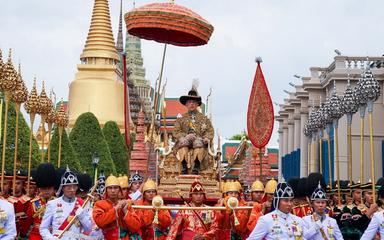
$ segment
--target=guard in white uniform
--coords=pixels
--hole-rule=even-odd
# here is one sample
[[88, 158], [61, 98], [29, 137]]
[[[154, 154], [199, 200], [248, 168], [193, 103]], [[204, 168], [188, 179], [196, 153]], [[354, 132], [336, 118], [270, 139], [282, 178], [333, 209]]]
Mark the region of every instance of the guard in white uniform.
[[258, 221], [256, 226], [247, 239], [248, 240], [259, 240], [264, 239], [269, 240], [276, 239], [295, 240], [299, 240], [304, 239], [303, 236], [304, 232], [303, 223], [302, 219], [290, 213], [293, 205], [292, 200], [294, 198], [294, 194], [292, 188], [288, 184], [283, 181], [277, 185], [276, 189], [274, 193], [273, 205], [275, 210], [261, 217]]
[[15, 239], [17, 234], [15, 220], [15, 213], [13, 204], [12, 204], [5, 200], [1, 199], [0, 200], [0, 239], [3, 240], [13, 240]]
[[129, 180], [130, 189], [131, 193], [129, 194], [129, 198], [135, 201], [141, 198], [142, 196], [142, 194], [140, 190], [139, 190], [144, 180], [144, 178], [137, 172], [131, 176]]
[[[361, 239], [366, 240], [370, 240], [377, 236], [378, 232], [380, 235], [380, 239], [384, 240], [384, 214], [383, 205], [380, 210], [375, 213], [374, 213], [368, 226], [361, 238]], [[378, 191], [378, 195], [379, 199], [383, 199], [384, 197], [384, 185], [382, 185]]]
[[91, 231], [92, 224], [89, 212], [83, 209], [83, 200], [76, 197], [76, 193], [79, 183], [76, 174], [70, 171], [68, 167], [61, 179], [61, 184], [57, 194], [59, 197], [48, 202], [40, 227], [40, 234], [44, 240], [50, 240], [59, 239], [58, 237], [69, 224], [73, 218], [77, 218], [60, 239], [65, 240], [70, 240], [87, 239], [90, 237], [81, 233], [84, 231]]
[[313, 209], [313, 214], [303, 217], [305, 231], [304, 238], [310, 240], [319, 240], [328, 239], [343, 240], [343, 237], [335, 219], [331, 218], [327, 215], [325, 213], [327, 202], [326, 192], [321, 188], [320, 181], [317, 188], [314, 191], [311, 196], [311, 200]]

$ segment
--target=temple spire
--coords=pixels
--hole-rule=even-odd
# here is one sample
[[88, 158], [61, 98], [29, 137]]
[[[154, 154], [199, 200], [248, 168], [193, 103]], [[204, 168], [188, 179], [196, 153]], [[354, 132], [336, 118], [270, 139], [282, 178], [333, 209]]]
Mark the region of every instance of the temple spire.
[[120, 0], [120, 7], [119, 24], [118, 35], [117, 37], [116, 48], [119, 53], [122, 53], [124, 51], [123, 40], [122, 23], [122, 0]]
[[[85, 46], [83, 52], [80, 57], [82, 61], [88, 62], [87, 61], [89, 58], [94, 62], [96, 57], [96, 65], [98, 61], [97, 58], [107, 59], [111, 59], [119, 62], [119, 59], [114, 41], [111, 24], [108, 0], [95, 0], [94, 5], [90, 27]], [[107, 62], [105, 61], [101, 61], [102, 63]]]

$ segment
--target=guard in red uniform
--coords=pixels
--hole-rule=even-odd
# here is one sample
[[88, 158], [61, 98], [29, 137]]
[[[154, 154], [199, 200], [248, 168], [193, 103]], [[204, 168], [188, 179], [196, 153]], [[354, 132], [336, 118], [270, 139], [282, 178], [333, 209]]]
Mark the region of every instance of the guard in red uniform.
[[30, 197], [28, 197], [25, 193], [24, 185], [27, 178], [27, 176], [19, 171], [18, 172], [16, 178], [15, 186], [15, 190], [13, 196], [8, 197], [8, 202], [12, 203], [14, 206], [15, 211], [16, 223], [18, 237], [26, 237], [27, 234], [30, 226], [30, 223], [28, 222], [27, 211], [29, 205]]
[[100, 200], [95, 203], [93, 210], [93, 218], [98, 227], [103, 231], [104, 239], [108, 240], [127, 239], [141, 239], [139, 235], [141, 224], [140, 219], [130, 205], [132, 204], [131, 200], [119, 200], [119, 195], [121, 191], [120, 185], [117, 177], [110, 175], [105, 182], [106, 193], [105, 200]]
[[46, 208], [46, 203], [54, 198], [55, 191], [54, 187], [56, 182], [52, 180], [57, 178], [55, 169], [53, 165], [49, 163], [45, 163], [39, 165], [37, 169], [35, 177], [36, 185], [38, 189], [38, 195], [33, 199], [29, 203], [28, 210], [27, 208], [28, 223], [31, 223], [31, 228], [29, 236], [29, 240], [42, 240], [39, 230], [40, 224]]
[[253, 203], [253, 208], [247, 224], [247, 228], [251, 233], [252, 231], [256, 225], [258, 220], [264, 213], [263, 211], [264, 209], [265, 204], [263, 204], [262, 200], [264, 193], [264, 186], [262, 182], [257, 179], [252, 185], [251, 188], [251, 195]]
[[[140, 209], [136, 211], [140, 218], [142, 224], [141, 229], [142, 240], [151, 240], [155, 239], [160, 240], [164, 240], [168, 233], [168, 228], [171, 223], [171, 217], [169, 211], [163, 210], [158, 211], [157, 222], [158, 223], [154, 223], [155, 211], [151, 209]], [[144, 183], [142, 191], [143, 191], [143, 198], [134, 203], [136, 205], [152, 205], [152, 200], [157, 194], [157, 188], [156, 184], [153, 180], [149, 179]]]

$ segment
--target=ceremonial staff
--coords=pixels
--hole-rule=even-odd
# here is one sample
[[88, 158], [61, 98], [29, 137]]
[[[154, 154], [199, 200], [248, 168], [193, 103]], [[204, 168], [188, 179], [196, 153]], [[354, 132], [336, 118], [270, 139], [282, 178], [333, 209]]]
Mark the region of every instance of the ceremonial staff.
[[33, 124], [34, 126], [35, 117], [39, 107], [39, 97], [37, 93], [36, 86], [36, 77], [35, 79], [34, 77], [33, 86], [26, 102], [24, 106], [25, 110], [29, 114], [30, 118], [30, 125], [29, 146], [28, 167], [27, 192], [28, 195], [29, 193], [30, 186], [31, 166], [32, 159], [33, 133]]
[[64, 109], [63, 100], [61, 100], [59, 111], [57, 113], [56, 119], [56, 123], [58, 127], [59, 133], [59, 141], [58, 160], [58, 167], [59, 169], [61, 165], [61, 161], [62, 143], [62, 136], [64, 128], [67, 126], [69, 121], [68, 116]]
[[330, 138], [332, 123], [332, 119], [330, 116], [330, 112], [332, 107], [330, 104], [330, 96], [329, 98], [327, 93], [327, 98], [326, 102], [324, 106], [324, 112], [325, 128], [327, 135], [327, 149], [328, 169], [328, 176], [329, 182], [328, 184], [331, 191], [333, 188], [332, 183], [333, 175], [332, 170], [331, 151], [331, 142]]
[[28, 96], [28, 91], [25, 85], [21, 75], [21, 68], [19, 64], [19, 70], [16, 81], [16, 85], [14, 89], [11, 94], [12, 94], [11, 98], [15, 105], [16, 119], [15, 128], [14, 147], [15, 145], [14, 152], [13, 174], [13, 194], [15, 194], [16, 186], [16, 170], [17, 166], [18, 150], [18, 140], [19, 142], [18, 136], [19, 120], [19, 116], [21, 104], [25, 102], [27, 100]]
[[330, 117], [333, 121], [334, 129], [334, 138], [335, 146], [336, 166], [337, 186], [337, 190], [339, 202], [338, 204], [340, 204], [341, 199], [340, 186], [340, 166], [339, 151], [338, 130], [338, 126], [339, 120], [343, 115], [342, 109], [341, 106], [341, 99], [338, 95], [336, 91], [335, 82], [334, 83], [334, 87], [332, 95], [331, 94], [330, 104], [332, 107], [330, 113], [329, 111]]
[[3, 65], [2, 75], [0, 81], [0, 90], [4, 92], [5, 102], [4, 128], [3, 138], [2, 161], [1, 186], [1, 190], [3, 190], [4, 182], [5, 165], [7, 136], [8, 118], [9, 103], [11, 98], [11, 93], [14, 89], [16, 85], [17, 76], [17, 72], [14, 68], [11, 57], [11, 48], [9, 51], [8, 59], [7, 63]]

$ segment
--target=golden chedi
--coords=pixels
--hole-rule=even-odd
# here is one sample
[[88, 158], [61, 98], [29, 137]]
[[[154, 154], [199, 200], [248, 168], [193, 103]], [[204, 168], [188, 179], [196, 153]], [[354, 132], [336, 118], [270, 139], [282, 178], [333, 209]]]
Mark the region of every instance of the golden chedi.
[[119, 57], [114, 42], [111, 25], [108, 0], [95, 0], [92, 16], [91, 24], [83, 52], [80, 57], [81, 63], [77, 66], [78, 70], [75, 77], [75, 80], [71, 82], [69, 92], [69, 127], [72, 128], [79, 115], [86, 112], [92, 112], [97, 118], [102, 126], [109, 120], [116, 121], [121, 130], [124, 128], [124, 86], [117, 72], [117, 65], [119, 61]]

